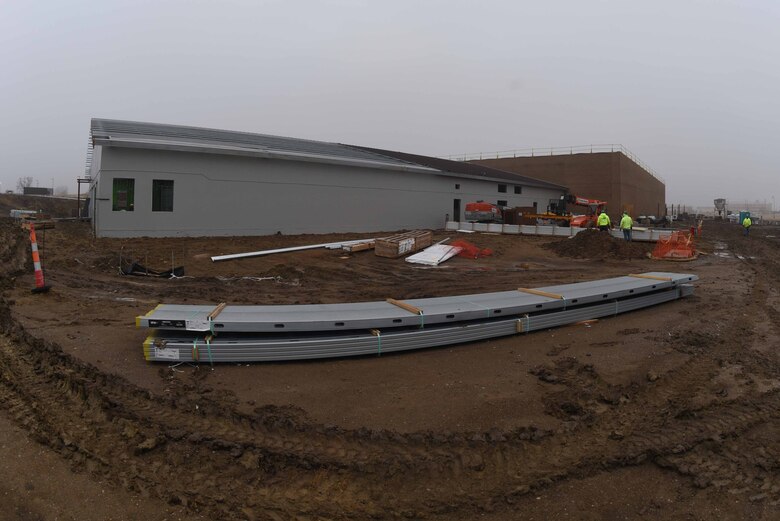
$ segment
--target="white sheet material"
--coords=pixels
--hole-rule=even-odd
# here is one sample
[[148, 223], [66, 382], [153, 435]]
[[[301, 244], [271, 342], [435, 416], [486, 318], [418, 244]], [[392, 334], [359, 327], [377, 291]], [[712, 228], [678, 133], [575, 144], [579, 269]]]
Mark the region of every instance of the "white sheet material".
[[212, 256], [211, 259], [214, 262], [241, 258], [261, 256], [279, 253], [293, 252], [305, 250], [321, 248], [334, 249], [340, 249], [344, 246], [365, 243], [370, 243], [376, 241], [373, 238], [365, 239], [319, 244], [294, 247], [285, 248], [242, 253], [226, 255]]
[[406, 258], [406, 262], [435, 266], [445, 261], [458, 254], [463, 249], [459, 247], [442, 244], [435, 244], [417, 253]]

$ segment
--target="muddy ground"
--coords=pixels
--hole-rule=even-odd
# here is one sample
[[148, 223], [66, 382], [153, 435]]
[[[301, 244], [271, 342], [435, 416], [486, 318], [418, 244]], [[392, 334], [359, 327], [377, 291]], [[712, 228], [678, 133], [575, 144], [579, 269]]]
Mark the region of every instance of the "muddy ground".
[[[495, 252], [479, 260], [456, 258], [433, 270], [363, 253], [316, 250], [213, 264], [210, 255], [325, 242], [355, 235], [201, 239], [92, 239], [87, 223], [60, 223], [40, 237], [50, 294], [33, 296], [28, 240], [15, 223], [0, 221], [3, 299], [0, 308], [0, 483], [0, 519], [455, 519], [777, 519], [780, 515], [780, 398], [779, 229], [755, 227], [749, 240], [733, 225], [706, 222], [699, 260], [683, 263], [651, 261], [640, 254], [620, 255], [557, 253], [550, 243], [567, 239], [470, 234], [466, 238]], [[388, 356], [285, 364], [173, 366], [144, 362], [142, 354], [143, 331], [135, 329], [134, 318], [160, 303], [320, 303], [449, 295], [571, 282], [655, 270], [697, 273], [694, 297], [601, 321], [472, 344]], [[131, 259], [156, 270], [182, 264], [186, 277], [172, 280], [119, 275], [119, 266]]]

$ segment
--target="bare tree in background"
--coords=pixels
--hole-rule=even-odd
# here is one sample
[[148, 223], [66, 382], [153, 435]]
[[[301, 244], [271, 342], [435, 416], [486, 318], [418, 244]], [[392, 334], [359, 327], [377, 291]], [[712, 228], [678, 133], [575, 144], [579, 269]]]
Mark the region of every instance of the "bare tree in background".
[[31, 176], [27, 176], [23, 177], [20, 177], [17, 182], [17, 189], [19, 193], [23, 193], [24, 192], [24, 188], [32, 186], [33, 182], [33, 177]]

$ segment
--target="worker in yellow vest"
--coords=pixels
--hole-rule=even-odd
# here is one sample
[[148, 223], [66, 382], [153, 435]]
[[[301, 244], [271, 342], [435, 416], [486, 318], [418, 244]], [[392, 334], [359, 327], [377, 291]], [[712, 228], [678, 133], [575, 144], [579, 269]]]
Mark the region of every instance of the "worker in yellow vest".
[[752, 221], [750, 217], [746, 216], [742, 223], [742, 224], [744, 228], [744, 234], [745, 236], [749, 236], [749, 230], [752, 225]]
[[601, 214], [597, 217], [597, 225], [600, 231], [604, 231], [608, 232], [611, 227], [611, 222], [609, 217], [606, 212], [606, 210], [602, 210]]
[[620, 223], [620, 227], [623, 233], [624, 239], [626, 241], [631, 242], [632, 238], [631, 236], [632, 234], [633, 221], [627, 212], [624, 211]]

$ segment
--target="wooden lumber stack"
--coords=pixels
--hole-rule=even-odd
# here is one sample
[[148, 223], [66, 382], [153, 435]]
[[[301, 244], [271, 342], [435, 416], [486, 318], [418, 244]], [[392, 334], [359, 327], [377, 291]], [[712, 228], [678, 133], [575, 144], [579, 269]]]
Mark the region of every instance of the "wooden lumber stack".
[[29, 230], [32, 224], [36, 230], [51, 229], [55, 228], [55, 221], [51, 220], [24, 220], [21, 225], [23, 229]]
[[407, 232], [384, 238], [375, 240], [375, 254], [381, 257], [396, 258], [418, 251], [431, 245], [433, 238], [433, 233], [428, 230], [416, 230]]
[[366, 242], [364, 243], [355, 244], [347, 245], [342, 247], [343, 251], [353, 253], [367, 250], [372, 249], [376, 246], [374, 242]]

